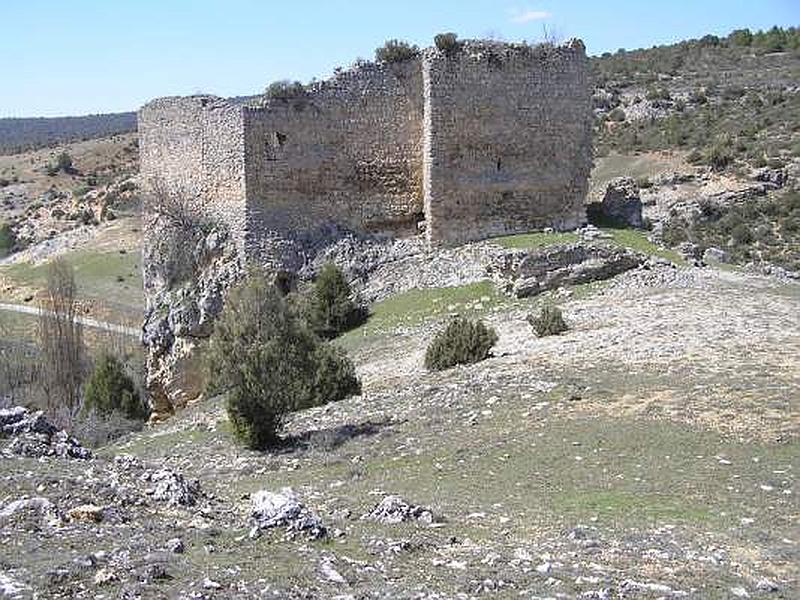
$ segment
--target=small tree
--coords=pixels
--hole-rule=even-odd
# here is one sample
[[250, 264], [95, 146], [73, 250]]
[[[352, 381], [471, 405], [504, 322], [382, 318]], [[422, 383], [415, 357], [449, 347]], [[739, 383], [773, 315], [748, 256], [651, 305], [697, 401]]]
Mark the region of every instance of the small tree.
[[434, 41], [436, 47], [441, 51], [447, 53], [452, 53], [458, 50], [460, 46], [456, 34], [451, 32], [446, 33], [441, 33], [435, 36]]
[[16, 235], [10, 224], [6, 223], [0, 223], [0, 258], [4, 257], [12, 252], [16, 244]]
[[315, 366], [311, 405], [324, 404], [328, 402], [340, 400], [352, 395], [357, 395], [361, 393], [361, 383], [356, 375], [354, 365], [347, 357], [344, 351], [328, 343], [321, 343], [317, 345], [314, 357]]
[[117, 412], [130, 419], [145, 420], [149, 414], [141, 401], [132, 379], [128, 376], [119, 360], [111, 354], [104, 354], [97, 363], [86, 385], [83, 410], [87, 412], [94, 411], [103, 416]]
[[416, 45], [412, 45], [404, 41], [393, 39], [387, 41], [383, 46], [375, 50], [375, 57], [377, 62], [384, 63], [396, 63], [405, 61], [414, 58], [419, 54], [419, 50]]
[[308, 308], [308, 317], [309, 325], [316, 334], [326, 339], [332, 339], [345, 332], [363, 323], [366, 317], [366, 311], [357, 303], [353, 300], [351, 288], [342, 271], [334, 263], [327, 263], [321, 270], [312, 290]]
[[67, 173], [71, 172], [73, 169], [73, 160], [70, 154], [64, 151], [57, 156], [56, 161], [56, 165], [57, 170]]
[[561, 310], [556, 306], [547, 304], [536, 314], [532, 314], [528, 315], [528, 321], [533, 328], [537, 336], [542, 337], [552, 335], [557, 335], [568, 330], [568, 325], [564, 320]]
[[472, 364], [488, 358], [491, 349], [496, 343], [498, 338], [495, 330], [487, 326], [481, 321], [473, 321], [463, 318], [456, 318], [450, 322], [444, 330], [437, 333], [427, 349], [425, 357], [425, 367], [429, 370], [440, 371], [459, 364]]
[[280, 80], [274, 82], [267, 87], [264, 94], [269, 98], [283, 99], [285, 100], [300, 97], [305, 94], [305, 86], [299, 81]]
[[221, 316], [211, 337], [208, 353], [208, 368], [216, 389], [227, 392], [227, 409], [236, 437], [250, 448], [261, 449], [277, 444], [279, 432], [286, 414], [292, 411], [341, 399], [361, 390], [352, 365], [346, 357], [334, 351], [321, 348], [322, 342], [293, 315], [281, 294], [261, 275], [252, 275], [230, 292]]
[[201, 257], [197, 251], [200, 241], [217, 226], [201, 212], [198, 199], [182, 189], [168, 185], [163, 179], [153, 178], [148, 183], [148, 190], [143, 199], [143, 213], [148, 222], [148, 228], [153, 232], [144, 248], [145, 252], [159, 257], [160, 269], [172, 284], [194, 278], [200, 266]]
[[66, 411], [68, 420], [73, 417], [79, 405], [81, 397], [81, 387], [84, 376], [84, 353], [82, 327], [78, 319], [78, 309], [76, 295], [77, 290], [72, 267], [62, 259], [55, 259], [48, 267], [45, 294], [40, 306], [40, 313], [37, 334], [42, 353], [42, 374], [41, 383], [46, 401], [47, 412], [54, 417], [60, 416], [62, 410]]

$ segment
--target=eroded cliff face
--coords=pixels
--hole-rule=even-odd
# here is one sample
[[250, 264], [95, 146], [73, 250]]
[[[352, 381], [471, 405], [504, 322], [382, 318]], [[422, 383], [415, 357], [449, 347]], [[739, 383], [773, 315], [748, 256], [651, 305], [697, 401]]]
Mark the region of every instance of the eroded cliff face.
[[[222, 309], [225, 294], [243, 272], [238, 252], [224, 227], [217, 226], [180, 240], [167, 224], [153, 222], [149, 225], [152, 236], [160, 241], [145, 249], [145, 279], [147, 290], [147, 310], [143, 326], [143, 341], [147, 348], [146, 365], [147, 373], [146, 384], [151, 400], [152, 418], [157, 420], [169, 415], [202, 396], [207, 380], [203, 365], [203, 349], [213, 330], [213, 324]], [[178, 262], [170, 260], [176, 253], [185, 259]]]

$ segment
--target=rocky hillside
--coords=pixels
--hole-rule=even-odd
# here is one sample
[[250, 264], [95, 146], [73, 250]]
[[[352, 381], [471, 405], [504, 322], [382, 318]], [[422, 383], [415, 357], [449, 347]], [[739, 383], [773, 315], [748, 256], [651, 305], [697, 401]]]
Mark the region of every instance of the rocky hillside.
[[41, 118], [0, 118], [0, 154], [16, 153], [46, 147], [134, 132], [136, 128], [136, 113], [131, 112], [71, 117]]
[[[234, 440], [221, 397], [198, 402], [173, 419], [91, 453], [40, 417], [14, 408], [0, 413], [0, 589], [7, 597], [300, 598], [795, 598], [799, 592], [797, 481], [800, 383], [795, 360], [800, 344], [798, 285], [761, 277], [651, 261], [606, 283], [564, 286], [544, 297], [516, 299], [494, 290], [489, 282], [396, 293], [375, 304], [370, 321], [338, 342], [354, 357], [365, 387], [361, 396], [291, 415], [283, 447], [267, 453], [244, 450]], [[494, 357], [478, 364], [428, 374], [421, 363], [431, 336], [453, 312], [484, 317], [500, 334]], [[571, 330], [559, 336], [536, 338], [525, 316], [544, 301], [561, 305]], [[532, 241], [518, 237], [507, 244], [522, 245]]]
[[680, 250], [689, 260], [702, 260], [705, 253], [720, 261], [766, 268], [776, 266], [793, 271], [800, 269], [800, 210], [798, 206], [797, 176], [800, 171], [800, 55], [798, 30], [774, 28], [766, 32], [735, 31], [723, 39], [714, 36], [643, 50], [623, 51], [591, 59], [596, 87], [594, 97], [596, 120], [596, 168], [593, 174], [592, 197], [599, 202], [605, 196], [607, 183], [616, 176], [629, 176], [634, 182], [614, 184], [637, 188], [632, 194], [642, 200], [646, 226], [653, 227], [653, 239]]

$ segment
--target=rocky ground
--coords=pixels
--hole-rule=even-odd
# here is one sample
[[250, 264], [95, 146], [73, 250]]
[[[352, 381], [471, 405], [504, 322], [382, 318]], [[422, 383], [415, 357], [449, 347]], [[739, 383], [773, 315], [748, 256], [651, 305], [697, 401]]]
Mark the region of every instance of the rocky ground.
[[[294, 415], [287, 425], [285, 447], [273, 453], [248, 452], [234, 445], [220, 398], [197, 403], [171, 420], [85, 456], [51, 449], [71, 444], [30, 415], [0, 442], [0, 593], [8, 597], [143, 598], [494, 598], [794, 598], [799, 594], [800, 534], [796, 480], [800, 447], [800, 374], [798, 370], [800, 286], [796, 283], [713, 269], [649, 263], [606, 282], [562, 288], [548, 295], [562, 306], [572, 330], [558, 337], [536, 339], [524, 317], [542, 298], [500, 300], [479, 294], [454, 300], [440, 312], [409, 311], [420, 319], [392, 321], [349, 333], [340, 342], [353, 354], [364, 382], [364, 395]], [[499, 330], [495, 357], [477, 365], [429, 375], [421, 365], [429, 337], [450, 312], [480, 313]]]
[[[15, 250], [20, 250], [80, 229], [92, 228], [138, 209], [137, 185], [136, 176], [138, 169], [138, 144], [135, 134], [126, 134], [99, 139], [72, 143], [61, 147], [0, 156], [0, 223], [8, 223], [14, 231], [16, 242]], [[62, 152], [68, 155], [72, 163], [71, 168], [54, 171], [53, 166]]]

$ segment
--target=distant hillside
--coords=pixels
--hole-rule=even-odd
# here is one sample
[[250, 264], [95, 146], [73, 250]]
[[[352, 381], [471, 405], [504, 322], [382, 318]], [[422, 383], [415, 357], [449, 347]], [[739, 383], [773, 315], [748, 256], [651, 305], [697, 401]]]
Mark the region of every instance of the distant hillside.
[[136, 112], [119, 113], [70, 117], [44, 118], [8, 118], [0, 119], [0, 154], [10, 154], [70, 142], [96, 138], [136, 131]]
[[597, 120], [595, 141], [598, 157], [610, 152], [628, 153], [671, 149], [691, 151], [692, 160], [722, 169], [738, 164], [756, 166], [781, 163], [800, 154], [800, 29], [775, 27], [765, 32], [735, 31], [726, 37], [708, 36], [675, 44], [631, 51], [622, 50], [590, 59], [595, 85], [594, 102]]

